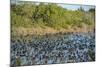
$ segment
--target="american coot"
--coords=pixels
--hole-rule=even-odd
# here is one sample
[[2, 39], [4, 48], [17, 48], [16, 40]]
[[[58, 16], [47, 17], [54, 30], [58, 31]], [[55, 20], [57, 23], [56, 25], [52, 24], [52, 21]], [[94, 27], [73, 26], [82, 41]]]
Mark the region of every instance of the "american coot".
[[[69, 63], [73, 62], [77, 62], [94, 61], [95, 59], [95, 35], [90, 35], [90, 33], [73, 33], [71, 34], [62, 34], [61, 37], [57, 37], [57, 35], [55, 36], [52, 35], [48, 36], [48, 34], [45, 38], [45, 36], [41, 36], [40, 38], [36, 37], [38, 38], [32, 37], [32, 39], [31, 40], [27, 40], [29, 39], [22, 37], [24, 38], [20, 38], [20, 36], [18, 40], [18, 37], [12, 40], [11, 41], [11, 63], [12, 65], [16, 65], [14, 61], [18, 59], [14, 57], [16, 56], [20, 56], [18, 57], [21, 58], [19, 62], [20, 62], [21, 65], [25, 65], [40, 64], [48, 64], [59, 63], [63, 62], [61, 63], [71, 62]], [[24, 61], [23, 59], [24, 57]]]

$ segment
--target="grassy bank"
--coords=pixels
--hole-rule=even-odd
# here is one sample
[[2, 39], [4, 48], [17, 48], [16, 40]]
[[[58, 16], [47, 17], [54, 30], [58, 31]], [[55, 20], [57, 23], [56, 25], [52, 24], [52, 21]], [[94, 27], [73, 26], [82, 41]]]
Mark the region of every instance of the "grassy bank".
[[49, 34], [53, 35], [51, 34], [64, 33], [78, 33], [82, 32], [85, 33], [89, 32], [93, 32], [93, 29], [95, 28], [88, 27], [80, 28], [76, 28], [78, 27], [74, 28], [66, 29], [62, 28], [58, 30], [50, 27], [45, 27], [43, 28], [39, 27], [33, 28], [35, 27], [31, 28], [17, 27], [18, 28], [13, 28], [11, 32], [12, 34], [12, 36], [22, 36], [35, 35], [44, 35]]
[[70, 32], [87, 32], [92, 31], [94, 30], [95, 22], [95, 9], [91, 8], [87, 11], [85, 11], [81, 6], [79, 9], [75, 10], [68, 10], [66, 7], [66, 9], [56, 4], [52, 4], [48, 3], [47, 4], [43, 3], [38, 4], [34, 3], [25, 3], [23, 4], [22, 3], [15, 5], [16, 4], [11, 5], [11, 24], [12, 28], [11, 29], [12, 35], [32, 35], [36, 34], [38, 35], [53, 34], [61, 32], [63, 33]]

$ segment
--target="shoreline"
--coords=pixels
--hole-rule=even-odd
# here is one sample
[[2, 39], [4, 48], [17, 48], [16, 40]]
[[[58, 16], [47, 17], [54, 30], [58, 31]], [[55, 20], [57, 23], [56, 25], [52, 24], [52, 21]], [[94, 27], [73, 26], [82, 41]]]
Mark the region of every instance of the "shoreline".
[[90, 28], [78, 28], [72, 29], [74, 28], [66, 29], [62, 28], [59, 30], [48, 27], [44, 28], [39, 28], [41, 27], [36, 28], [32, 27], [34, 28], [28, 28], [20, 27], [16, 28], [18, 27], [14, 28], [11, 30], [11, 36], [22, 36], [35, 35], [53, 35], [60, 34], [73, 33], [84, 33], [95, 32], [94, 28], [92, 29], [93, 28], [88, 29]]

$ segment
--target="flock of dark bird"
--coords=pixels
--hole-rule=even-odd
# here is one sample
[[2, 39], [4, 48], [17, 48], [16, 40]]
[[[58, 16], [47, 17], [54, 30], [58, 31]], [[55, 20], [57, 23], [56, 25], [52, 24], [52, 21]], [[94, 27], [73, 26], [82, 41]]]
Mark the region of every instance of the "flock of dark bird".
[[17, 66], [35, 65], [50, 64], [71, 63], [84, 62], [88, 62], [95, 61], [95, 34], [93, 33], [74, 33], [72, 34], [64, 34], [60, 36], [53, 36], [45, 37], [45, 36], [41, 38], [34, 38], [34, 36], [31, 40], [27, 40], [23, 38], [24, 39], [19, 38], [13, 39], [11, 41], [11, 65], [12, 67]]

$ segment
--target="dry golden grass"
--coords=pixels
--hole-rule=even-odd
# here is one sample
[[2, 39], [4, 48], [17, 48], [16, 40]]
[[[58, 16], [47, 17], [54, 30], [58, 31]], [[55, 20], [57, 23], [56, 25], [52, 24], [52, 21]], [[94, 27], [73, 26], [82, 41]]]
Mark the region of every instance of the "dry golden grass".
[[17, 27], [12, 28], [12, 35], [16, 36], [17, 35], [18, 36], [23, 35], [21, 36], [32, 35], [41, 35], [50, 34], [63, 33], [68, 33], [68, 32], [72, 33], [81, 32], [86, 32], [84, 33], [95, 30], [93, 28], [95, 27], [89, 27], [85, 25], [84, 24], [81, 28], [75, 27], [71, 28], [73, 27], [70, 27], [67, 29], [62, 28], [58, 30], [50, 27], [45, 27], [47, 26], [43, 27], [45, 28], [37, 27], [28, 28], [20, 27], [15, 28]]

